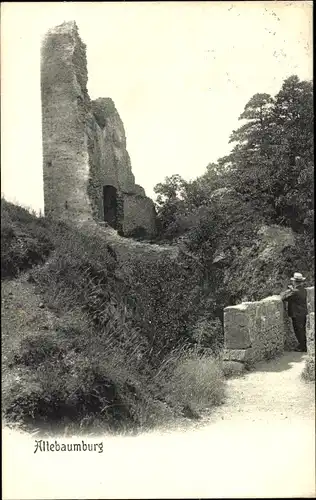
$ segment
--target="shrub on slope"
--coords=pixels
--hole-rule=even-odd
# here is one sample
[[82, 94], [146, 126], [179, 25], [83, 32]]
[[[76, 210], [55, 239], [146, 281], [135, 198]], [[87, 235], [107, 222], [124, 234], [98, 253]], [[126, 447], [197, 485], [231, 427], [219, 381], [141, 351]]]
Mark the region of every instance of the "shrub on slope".
[[2, 278], [9, 278], [16, 277], [19, 272], [30, 268], [34, 265], [42, 262], [46, 259], [53, 247], [50, 237], [49, 222], [43, 218], [38, 218], [23, 208], [1, 199], [1, 272]]

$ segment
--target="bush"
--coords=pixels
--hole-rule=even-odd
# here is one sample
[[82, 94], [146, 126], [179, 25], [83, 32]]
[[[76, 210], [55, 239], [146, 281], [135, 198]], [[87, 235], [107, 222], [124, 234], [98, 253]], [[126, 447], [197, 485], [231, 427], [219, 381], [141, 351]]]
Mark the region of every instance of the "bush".
[[191, 330], [203, 309], [205, 300], [203, 287], [200, 286], [200, 277], [195, 271], [195, 262], [183, 256], [175, 261], [162, 255], [161, 258], [153, 261], [147, 261], [145, 267], [143, 262], [130, 260], [125, 276], [129, 275], [128, 291], [130, 306], [133, 311], [132, 324], [145, 334], [148, 340], [150, 361], [154, 364], [159, 365], [167, 354], [176, 348], [189, 342], [196, 343], [192, 338]]
[[223, 347], [224, 343], [224, 331], [223, 326], [219, 318], [201, 318], [196, 324], [193, 329], [192, 338], [196, 341], [198, 346], [209, 348], [216, 354], [220, 352]]
[[189, 408], [194, 413], [198, 413], [207, 408], [218, 405], [222, 400], [224, 396], [224, 385], [223, 374], [219, 364], [214, 358], [194, 351], [189, 351], [179, 356], [176, 362], [171, 364], [171, 368], [167, 369], [165, 375], [164, 393], [167, 401], [174, 406], [183, 409]]

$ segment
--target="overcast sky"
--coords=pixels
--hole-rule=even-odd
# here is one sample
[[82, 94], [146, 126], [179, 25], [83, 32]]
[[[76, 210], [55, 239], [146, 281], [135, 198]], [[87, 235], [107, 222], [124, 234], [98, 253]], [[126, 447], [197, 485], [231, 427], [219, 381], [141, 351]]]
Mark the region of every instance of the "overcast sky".
[[238, 118], [250, 97], [257, 92], [276, 94], [287, 76], [296, 74], [302, 79], [312, 79], [312, 2], [193, 2], [153, 2], [113, 3], [103, 2], [1, 3], [2, 125], [2, 191], [6, 198], [37, 210], [43, 207], [39, 54], [41, 37], [49, 28], [68, 20], [76, 20], [81, 37], [87, 46], [88, 70], [88, 90], [91, 98], [112, 97], [125, 126], [128, 149], [137, 183], [143, 185], [148, 196], [154, 196], [153, 187], [167, 176], [177, 173], [188, 180], [202, 174], [208, 164], [229, 151], [229, 135], [238, 125]]

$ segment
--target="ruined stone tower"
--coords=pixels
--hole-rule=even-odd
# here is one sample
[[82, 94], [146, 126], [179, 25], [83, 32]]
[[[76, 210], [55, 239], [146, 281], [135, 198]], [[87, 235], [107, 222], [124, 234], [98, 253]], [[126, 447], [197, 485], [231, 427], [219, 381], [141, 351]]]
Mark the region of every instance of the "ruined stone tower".
[[145, 196], [144, 190], [136, 184], [131, 168], [131, 163], [126, 147], [126, 138], [123, 124], [111, 98], [100, 98], [91, 102], [87, 90], [87, 73], [86, 46], [80, 39], [76, 22], [66, 22], [47, 33], [42, 45], [41, 56], [41, 82], [44, 196], [45, 214], [72, 221], [105, 221], [126, 235], [141, 233], [151, 236], [155, 233], [155, 212], [152, 200]]

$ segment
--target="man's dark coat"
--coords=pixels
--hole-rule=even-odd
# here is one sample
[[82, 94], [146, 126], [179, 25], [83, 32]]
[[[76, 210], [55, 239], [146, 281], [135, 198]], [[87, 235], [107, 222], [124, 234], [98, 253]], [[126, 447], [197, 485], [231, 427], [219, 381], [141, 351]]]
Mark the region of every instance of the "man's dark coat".
[[293, 318], [304, 318], [307, 314], [307, 290], [303, 287], [297, 287], [299, 288], [290, 289], [285, 292], [281, 295], [282, 299], [288, 303], [288, 315]]

